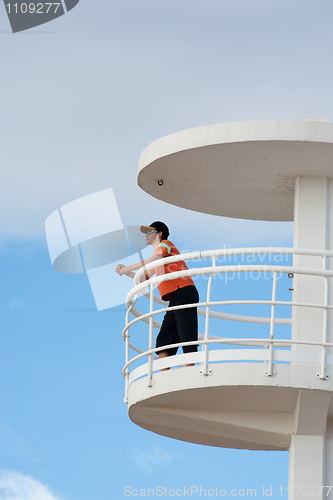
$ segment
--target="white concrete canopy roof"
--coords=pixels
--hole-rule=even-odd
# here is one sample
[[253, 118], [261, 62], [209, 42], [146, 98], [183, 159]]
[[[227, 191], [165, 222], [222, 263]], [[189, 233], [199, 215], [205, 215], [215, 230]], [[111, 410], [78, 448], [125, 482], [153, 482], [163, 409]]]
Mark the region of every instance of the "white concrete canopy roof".
[[226, 123], [200, 127], [179, 132], [162, 138], [152, 143], [142, 152], [139, 163], [138, 183], [141, 188], [151, 195], [170, 204], [200, 212], [229, 217], [259, 220], [290, 221], [294, 220], [294, 184], [297, 176], [314, 176], [333, 177], [333, 125], [330, 120], [304, 119], [300, 121], [253, 121]]

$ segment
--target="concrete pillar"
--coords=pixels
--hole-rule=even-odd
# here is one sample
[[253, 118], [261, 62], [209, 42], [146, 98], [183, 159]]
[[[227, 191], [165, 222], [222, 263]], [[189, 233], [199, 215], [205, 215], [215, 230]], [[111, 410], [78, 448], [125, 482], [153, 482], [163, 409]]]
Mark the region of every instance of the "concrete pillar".
[[[333, 250], [333, 217], [331, 205], [333, 198], [333, 179], [321, 177], [300, 177], [296, 178], [295, 193], [294, 240], [294, 248], [322, 249]], [[323, 310], [311, 308], [298, 307], [293, 310], [292, 338], [296, 340], [302, 340], [323, 341], [323, 322], [324, 314]], [[318, 277], [295, 275], [293, 282], [293, 301], [307, 303], [324, 303], [324, 278]], [[295, 256], [294, 265], [298, 267], [309, 267], [323, 269], [323, 259], [319, 257]], [[333, 342], [332, 327], [332, 310], [328, 314], [328, 342]], [[321, 351], [320, 347], [311, 347], [297, 346], [292, 349]], [[329, 299], [333, 296], [332, 292], [333, 280], [328, 280], [330, 288], [329, 293]], [[326, 269], [332, 269], [332, 259], [328, 259]]]
[[325, 447], [327, 417], [331, 396], [330, 392], [311, 390], [304, 390], [300, 389], [294, 411], [295, 433], [291, 438], [291, 443], [289, 451], [289, 500], [295, 500], [302, 497], [307, 498], [311, 498], [323, 500], [326, 496], [327, 491], [323, 486], [327, 485], [327, 465], [331, 460], [328, 455], [332, 456]]
[[325, 483], [324, 463], [325, 461], [324, 453], [325, 449], [325, 438], [321, 436], [296, 435], [292, 437], [289, 453], [289, 482], [288, 499], [292, 500], [304, 497], [309, 498], [324, 500], [325, 496], [321, 488]]
[[[289, 500], [302, 496], [320, 499], [327, 498], [327, 488], [333, 480], [333, 421], [327, 421], [328, 408], [330, 399], [330, 392], [310, 391], [300, 391], [294, 414], [296, 432], [292, 437], [289, 456]], [[323, 250], [333, 250], [333, 217], [331, 205], [333, 198], [333, 184], [332, 179], [321, 177], [297, 177], [295, 187], [294, 247]], [[293, 311], [292, 340], [324, 341], [324, 310], [307, 307], [294, 307]], [[295, 275], [293, 282], [293, 302], [324, 304], [325, 290], [325, 278], [300, 275]], [[328, 269], [333, 269], [331, 259], [324, 261], [322, 257], [300, 256], [295, 256], [293, 264], [297, 267], [307, 267], [323, 269], [323, 264]], [[328, 322], [327, 341], [333, 343], [331, 310], [328, 314]], [[319, 347], [295, 345], [291, 349], [316, 351], [321, 354], [323, 349]], [[328, 304], [333, 296], [332, 282], [329, 278]], [[311, 377], [315, 377], [320, 370], [320, 365], [314, 367]]]
[[[333, 495], [333, 418], [329, 418], [327, 421], [326, 435], [325, 446], [325, 486], [331, 486], [332, 488], [328, 497]], [[327, 490], [329, 488], [326, 488], [326, 492]]]

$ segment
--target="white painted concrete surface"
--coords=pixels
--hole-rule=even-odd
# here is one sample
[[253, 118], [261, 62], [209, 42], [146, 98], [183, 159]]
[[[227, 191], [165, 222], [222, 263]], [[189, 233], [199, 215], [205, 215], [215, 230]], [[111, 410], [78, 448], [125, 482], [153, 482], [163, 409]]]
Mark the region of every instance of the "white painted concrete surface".
[[[332, 392], [328, 390], [326, 394], [321, 394], [317, 401], [311, 394], [306, 396], [301, 392], [295, 416], [296, 429], [291, 441], [289, 462], [290, 466], [289, 477], [291, 493], [296, 494], [298, 484], [309, 489], [307, 494], [318, 498], [325, 498], [327, 490], [320, 492], [319, 485], [328, 486], [332, 480], [333, 458], [333, 426], [328, 424], [328, 420], [332, 418], [328, 410], [330, 404]], [[311, 242], [311, 248], [325, 250], [333, 249], [333, 222], [331, 200], [333, 200], [333, 163], [331, 159], [330, 170], [327, 177], [318, 177], [317, 172], [317, 164], [313, 164], [313, 171], [312, 176], [298, 176], [295, 183], [294, 246], [300, 248]], [[332, 342], [333, 337], [332, 324], [332, 311], [321, 311], [309, 308], [294, 308], [292, 322], [292, 338], [303, 340], [315, 339], [321, 341]], [[325, 283], [324, 278], [298, 275], [294, 277], [294, 293], [293, 300], [307, 303], [314, 302], [331, 303], [333, 295], [330, 280]], [[294, 255], [294, 265], [322, 269], [332, 269], [331, 259], [326, 259], [315, 257]], [[292, 348], [298, 350], [309, 350], [309, 346], [301, 346], [297, 345]], [[316, 348], [321, 354], [325, 358], [326, 354], [322, 348]], [[330, 374], [320, 371], [319, 376], [324, 377]], [[310, 486], [317, 486], [313, 492]], [[327, 329], [324, 328], [327, 320]], [[328, 348], [327, 353], [332, 351]]]
[[330, 392], [333, 388], [333, 382], [318, 379], [308, 369], [307, 365], [277, 365], [275, 377], [264, 376], [264, 363], [227, 363], [212, 366], [212, 375], [207, 377], [200, 376], [200, 365], [155, 373], [153, 387], [148, 387], [146, 378], [140, 379], [129, 386], [129, 414], [131, 419], [140, 426], [163, 435], [186, 441], [215, 446], [263, 450], [288, 450], [294, 435], [325, 435], [327, 414], [333, 417], [333, 405], [330, 401]]
[[[294, 212], [294, 185], [297, 176], [312, 176], [329, 177], [332, 173], [333, 141], [333, 124], [326, 121], [284, 121], [270, 120], [227, 123], [201, 127], [182, 131], [162, 138], [152, 143], [142, 152], [139, 163], [138, 180], [139, 186], [151, 195], [168, 203], [196, 211], [229, 217], [260, 220], [293, 221]], [[157, 182], [163, 180], [162, 186]]]

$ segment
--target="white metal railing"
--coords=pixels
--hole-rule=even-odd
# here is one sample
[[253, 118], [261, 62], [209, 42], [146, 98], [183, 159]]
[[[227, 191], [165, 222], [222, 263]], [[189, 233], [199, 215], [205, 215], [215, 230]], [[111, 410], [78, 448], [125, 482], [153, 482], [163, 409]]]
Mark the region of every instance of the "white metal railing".
[[[329, 303], [329, 290], [328, 279], [333, 277], [333, 272], [327, 269], [327, 259], [333, 256], [333, 251], [286, 248], [262, 248], [227, 249], [188, 253], [162, 259], [152, 262], [137, 272], [134, 279], [134, 287], [127, 296], [126, 303], [128, 309], [126, 315], [126, 325], [123, 331], [126, 352], [123, 373], [125, 380], [125, 402], [127, 402], [128, 389], [131, 382], [143, 376], [148, 376], [148, 386], [152, 385], [154, 371], [167, 367], [179, 366], [186, 363], [201, 363], [200, 373], [205, 376], [210, 375], [209, 363], [216, 361], [236, 360], [243, 361], [248, 359], [265, 362], [265, 375], [273, 376], [273, 362], [282, 361], [288, 362], [297, 361], [321, 363], [321, 371], [316, 375], [323, 380], [327, 378], [326, 369], [327, 364], [333, 364], [333, 355], [328, 355], [327, 349], [333, 345], [327, 342], [328, 336], [328, 310], [333, 308]], [[198, 305], [198, 314], [205, 316], [205, 331], [196, 342], [174, 344], [170, 347], [189, 345], [202, 345], [202, 352], [172, 356], [154, 361], [154, 355], [167, 347], [153, 348], [154, 328], [160, 328], [161, 324], [153, 316], [169, 310], [194, 307]], [[213, 277], [217, 274], [226, 276], [230, 273], [270, 273], [273, 277], [271, 300], [227, 300], [211, 301], [211, 289]], [[276, 305], [283, 306], [323, 309], [323, 342], [273, 338], [275, 325], [292, 325], [292, 318], [276, 318]], [[168, 308], [166, 303], [153, 293], [154, 285], [160, 282], [188, 276], [208, 276], [206, 301], [198, 304], [190, 304]], [[324, 295], [322, 303], [311, 303], [276, 300], [278, 274], [317, 276], [324, 279]], [[269, 324], [269, 337], [265, 339], [251, 338], [233, 339], [209, 335], [210, 317], [248, 323]], [[217, 265], [217, 258], [244, 256], [252, 254], [257, 255], [262, 263], [266, 256], [278, 255], [299, 255], [319, 257], [323, 260], [322, 268], [299, 267], [283, 265], [251, 264]], [[212, 266], [188, 269], [151, 278], [141, 283], [140, 278], [146, 271], [163, 265], [181, 260], [208, 259], [212, 259]], [[271, 311], [269, 318], [226, 313], [212, 310], [211, 306], [224, 305], [270, 305]], [[149, 323], [148, 350], [144, 352], [129, 342], [129, 329], [138, 322]], [[278, 351], [273, 347], [289, 347], [293, 345], [319, 346], [322, 350], [320, 360], [317, 353]], [[265, 348], [259, 351], [247, 349], [241, 352], [209, 351], [209, 345], [218, 344]], [[140, 293], [149, 299], [150, 308], [148, 313], [143, 314], [135, 308]], [[132, 364], [144, 357], [148, 357], [148, 363], [135, 369], [130, 375], [129, 369]], [[154, 310], [154, 302], [164, 305], [164, 307]], [[139, 353], [130, 359], [130, 349]], [[136, 317], [130, 322], [130, 314]], [[328, 356], [332, 359], [332, 363], [328, 363]]]

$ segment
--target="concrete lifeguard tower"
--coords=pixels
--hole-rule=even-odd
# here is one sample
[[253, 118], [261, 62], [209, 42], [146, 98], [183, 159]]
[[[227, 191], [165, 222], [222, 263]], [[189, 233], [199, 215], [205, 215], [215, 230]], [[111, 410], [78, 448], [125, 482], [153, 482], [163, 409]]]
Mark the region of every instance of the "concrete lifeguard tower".
[[[138, 282], [143, 270], [137, 272], [133, 289], [127, 297], [126, 327], [123, 334], [126, 345], [126, 362], [123, 372], [126, 383], [125, 397], [132, 421], [144, 428], [165, 436], [200, 444], [254, 450], [289, 450], [289, 499], [301, 496], [326, 499], [333, 482], [333, 324], [332, 310], [333, 204], [333, 125], [330, 120], [304, 119], [300, 121], [254, 121], [220, 124], [187, 130], [159, 139], [148, 146], [141, 154], [138, 177], [139, 186], [151, 195], [168, 203], [200, 212], [236, 218], [272, 221], [294, 221], [294, 248], [271, 248], [209, 250], [180, 255], [180, 259], [211, 258], [211, 266], [189, 269], [188, 275], [207, 274], [207, 295], [200, 304], [199, 313], [205, 316], [205, 332], [199, 338], [200, 352], [156, 360], [154, 345], [154, 330], [160, 326], [155, 314], [166, 309], [167, 304], [153, 294], [153, 287], [161, 278], [154, 277], [148, 281], [150, 306], [149, 312], [144, 314], [136, 309], [136, 297], [148, 285]], [[252, 254], [276, 254], [280, 252], [293, 255], [293, 265], [255, 265], [255, 270], [272, 273], [271, 295], [267, 300], [240, 298], [238, 304], [269, 304], [271, 313], [269, 317], [241, 316], [215, 311], [214, 305], [238, 303], [227, 299], [227, 288], [222, 301], [211, 302], [211, 283], [215, 274], [234, 272], [236, 265], [217, 265], [218, 256]], [[236, 339], [210, 335], [209, 326], [211, 317], [244, 322], [244, 336]], [[293, 277], [292, 301], [277, 301], [278, 272]], [[139, 350], [134, 344], [135, 335], [128, 337], [135, 324], [142, 321], [147, 323], [147, 351]], [[248, 338], [246, 323], [267, 324], [267, 338]], [[277, 324], [290, 325], [285, 339], [275, 338], [274, 329]], [[276, 318], [275, 309], [278, 305], [292, 309], [292, 317]], [[237, 265], [238, 272], [248, 272], [254, 265]], [[158, 264], [177, 259], [168, 257]], [[209, 347], [218, 344], [222, 348], [213, 350]], [[185, 363], [196, 363], [186, 368]], [[170, 366], [170, 371], [159, 371]], [[156, 309], [156, 302], [163, 308]], [[131, 357], [132, 348], [137, 352]], [[172, 273], [171, 278], [181, 273]]]

